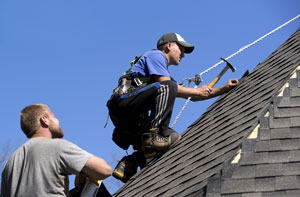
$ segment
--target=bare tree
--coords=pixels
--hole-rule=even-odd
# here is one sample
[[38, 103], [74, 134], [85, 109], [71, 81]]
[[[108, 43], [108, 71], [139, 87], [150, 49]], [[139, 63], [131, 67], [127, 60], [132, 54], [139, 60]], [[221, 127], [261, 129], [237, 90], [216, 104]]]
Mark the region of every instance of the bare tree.
[[12, 146], [9, 140], [2, 148], [1, 152], [0, 153], [0, 166], [2, 167], [6, 161], [6, 160], [8, 157], [12, 149]]
[[[2, 173], [1, 174], [4, 165], [6, 161], [8, 158], [8, 157], [12, 150], [13, 149], [10, 141], [6, 141], [8, 142], [2, 147], [0, 154], [0, 180], [1, 180], [1, 175]], [[1, 182], [0, 183], [0, 190], [1, 188]]]

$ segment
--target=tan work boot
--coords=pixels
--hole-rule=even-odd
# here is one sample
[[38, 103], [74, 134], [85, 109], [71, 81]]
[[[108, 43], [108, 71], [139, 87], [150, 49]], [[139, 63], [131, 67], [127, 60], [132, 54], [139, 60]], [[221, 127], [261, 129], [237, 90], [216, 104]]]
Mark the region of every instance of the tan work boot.
[[143, 149], [150, 149], [160, 151], [164, 151], [168, 150], [171, 146], [175, 145], [180, 139], [181, 137], [177, 132], [173, 132], [169, 137], [164, 137], [158, 134], [159, 129], [157, 128], [152, 128], [154, 129], [150, 129], [149, 132], [143, 134], [142, 137], [142, 141]]

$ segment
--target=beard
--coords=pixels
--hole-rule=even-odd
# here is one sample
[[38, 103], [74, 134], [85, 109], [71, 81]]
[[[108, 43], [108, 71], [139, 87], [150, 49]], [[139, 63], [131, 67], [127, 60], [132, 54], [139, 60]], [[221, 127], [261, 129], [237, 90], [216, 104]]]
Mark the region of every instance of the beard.
[[49, 129], [52, 135], [52, 138], [62, 138], [64, 136], [64, 132], [63, 131], [59, 125], [55, 125], [55, 126], [52, 124], [50, 124], [49, 127]]

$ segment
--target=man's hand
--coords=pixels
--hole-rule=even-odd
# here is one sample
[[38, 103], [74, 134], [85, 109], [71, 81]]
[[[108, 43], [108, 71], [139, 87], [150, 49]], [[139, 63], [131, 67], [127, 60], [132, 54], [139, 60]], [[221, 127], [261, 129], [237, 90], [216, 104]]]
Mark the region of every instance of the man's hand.
[[230, 79], [224, 86], [225, 92], [224, 93], [228, 92], [229, 91], [233, 88], [237, 86], [239, 82], [238, 83], [238, 79]]
[[230, 90], [238, 85], [238, 79], [231, 79], [222, 87], [215, 88], [211, 88], [207, 85], [201, 86], [201, 87], [194, 90], [196, 91], [195, 93], [191, 98], [192, 101], [198, 101], [212, 98], [218, 96], [219, 96], [230, 91]]
[[193, 98], [193, 99], [198, 100], [202, 100], [211, 94], [213, 90], [210, 86], [209, 88], [209, 85], [204, 85], [196, 89], [196, 94]]

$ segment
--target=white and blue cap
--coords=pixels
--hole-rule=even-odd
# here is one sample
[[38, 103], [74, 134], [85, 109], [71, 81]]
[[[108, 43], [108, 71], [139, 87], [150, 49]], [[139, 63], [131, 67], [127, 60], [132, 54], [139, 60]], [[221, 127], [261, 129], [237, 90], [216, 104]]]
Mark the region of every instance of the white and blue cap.
[[184, 53], [190, 53], [194, 50], [194, 46], [185, 41], [179, 34], [175, 33], [166, 33], [168, 34], [164, 34], [158, 41], [157, 44], [157, 48], [158, 48], [162, 45], [169, 42], [175, 42], [180, 45], [184, 47], [185, 47]]

